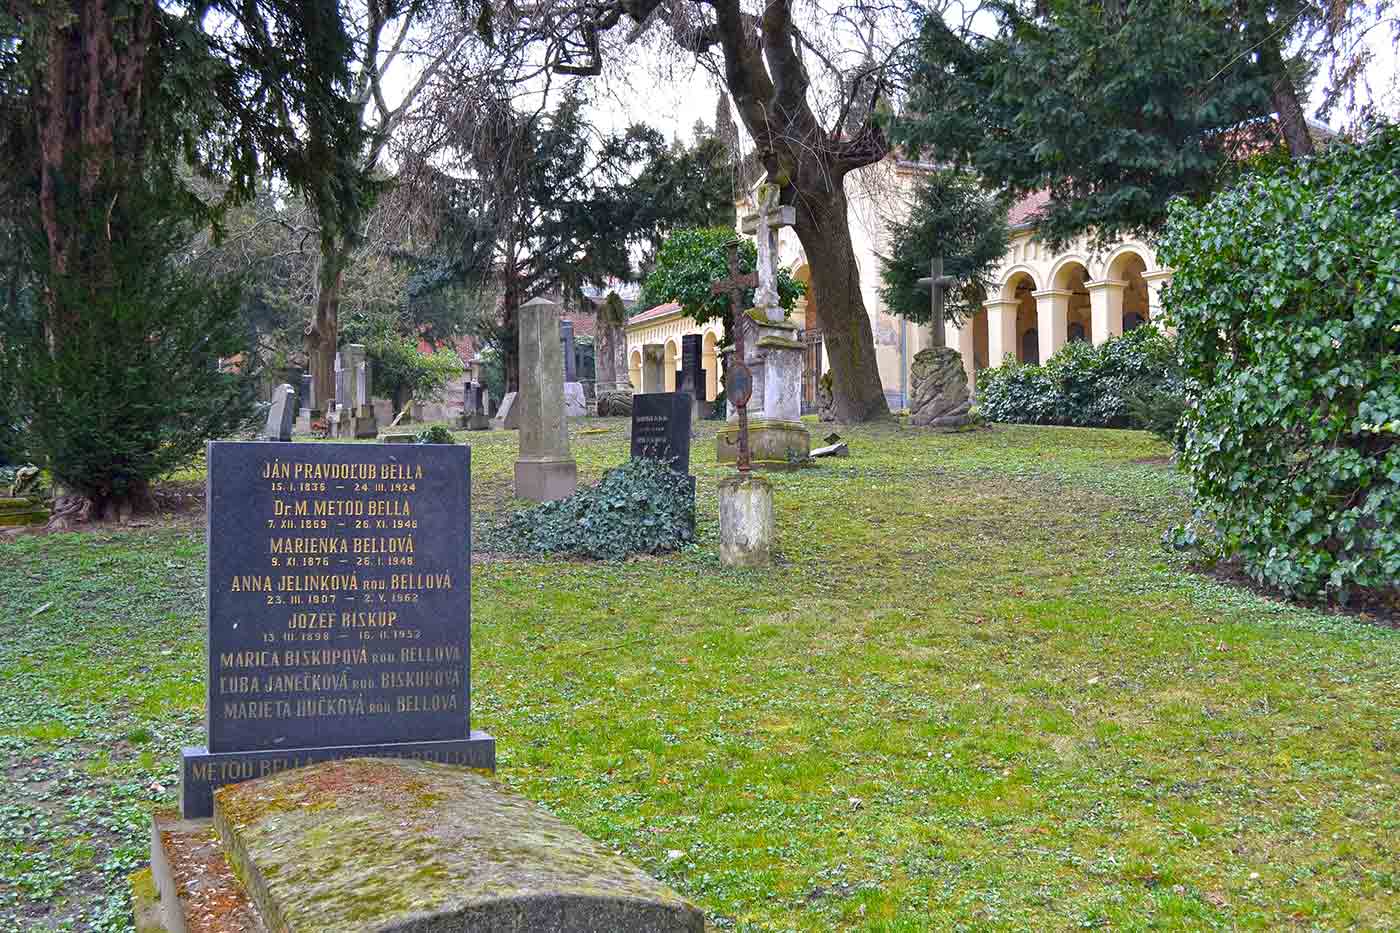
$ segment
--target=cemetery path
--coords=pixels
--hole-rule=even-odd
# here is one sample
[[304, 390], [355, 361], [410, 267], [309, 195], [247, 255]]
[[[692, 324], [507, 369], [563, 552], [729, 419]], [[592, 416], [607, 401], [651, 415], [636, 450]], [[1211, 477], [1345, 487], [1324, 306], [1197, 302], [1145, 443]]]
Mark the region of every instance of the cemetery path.
[[[516, 559], [483, 563], [474, 579], [474, 723], [498, 739], [500, 778], [683, 892], [722, 930], [1322, 929], [1399, 927], [1400, 794], [1400, 632], [1290, 606], [1191, 572], [1157, 543], [1187, 508], [1183, 488], [1155, 440], [1136, 432], [1020, 427], [946, 436], [890, 425], [843, 429], [853, 456], [774, 478], [781, 561], [770, 572], [726, 570], [717, 562], [712, 424], [693, 446], [701, 521], [699, 546], [675, 555], [614, 564]], [[0, 804], [0, 933], [34, 929], [129, 930], [125, 875], [146, 859], [147, 812], [173, 801], [179, 747], [201, 741], [204, 691], [204, 531], [193, 525], [0, 540], [0, 761], [9, 777]], [[509, 510], [513, 434], [471, 436], [478, 528]], [[626, 457], [625, 421], [606, 420], [603, 432], [573, 438], [583, 481]]]

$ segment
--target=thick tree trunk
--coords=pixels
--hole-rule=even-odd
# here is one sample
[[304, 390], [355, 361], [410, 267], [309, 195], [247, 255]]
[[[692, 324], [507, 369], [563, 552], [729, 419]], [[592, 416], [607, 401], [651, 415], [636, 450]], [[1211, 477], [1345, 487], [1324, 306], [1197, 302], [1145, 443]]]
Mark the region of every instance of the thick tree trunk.
[[334, 365], [338, 342], [338, 314], [340, 293], [347, 257], [344, 250], [323, 250], [321, 278], [314, 317], [304, 333], [304, 344], [312, 377], [313, 391], [317, 407], [322, 414], [328, 414], [334, 406], [335, 384]]
[[849, 229], [846, 198], [838, 176], [832, 180], [835, 190], [820, 191], [799, 186], [795, 230], [804, 248], [811, 273], [810, 282], [831, 365], [830, 370], [836, 419], [842, 423], [860, 422], [890, 415], [877, 364], [873, 333], [861, 293], [858, 269]]
[[1299, 159], [1314, 154], [1315, 147], [1302, 106], [1292, 79], [1287, 70], [1279, 40], [1272, 36], [1260, 46], [1260, 62], [1269, 76], [1272, 101], [1283, 136], [1293, 159]]

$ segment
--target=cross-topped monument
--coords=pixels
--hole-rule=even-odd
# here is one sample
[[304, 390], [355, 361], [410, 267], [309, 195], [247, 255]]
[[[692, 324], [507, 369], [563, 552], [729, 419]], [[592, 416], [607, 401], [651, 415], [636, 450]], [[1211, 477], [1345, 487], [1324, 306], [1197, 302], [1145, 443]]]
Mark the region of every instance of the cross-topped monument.
[[957, 282], [954, 278], [944, 276], [944, 258], [939, 256], [933, 258], [930, 263], [930, 276], [918, 279], [917, 285], [922, 289], [927, 289], [931, 291], [932, 313], [931, 322], [933, 337], [933, 347], [946, 347], [945, 308], [947, 290]]
[[795, 207], [779, 204], [780, 188], [774, 184], [763, 181], [753, 191], [754, 211], [742, 217], [742, 232], [755, 235], [757, 248], [757, 285], [754, 299], [756, 307], [763, 310], [768, 320], [776, 322], [787, 317], [780, 304], [776, 281], [778, 257], [778, 232], [781, 227], [794, 225], [796, 221]]
[[759, 278], [755, 273], [739, 274], [738, 242], [731, 242], [728, 247], [728, 265], [729, 277], [711, 284], [711, 292], [716, 295], [729, 294], [731, 317], [736, 323], [734, 336], [735, 350], [732, 362], [726, 372], [726, 399], [738, 412], [737, 468], [742, 473], [748, 473], [751, 467], [749, 445], [747, 405], [752, 389], [752, 378], [745, 361], [744, 328], [738, 324], [742, 312], [743, 296], [746, 289], [758, 286]]

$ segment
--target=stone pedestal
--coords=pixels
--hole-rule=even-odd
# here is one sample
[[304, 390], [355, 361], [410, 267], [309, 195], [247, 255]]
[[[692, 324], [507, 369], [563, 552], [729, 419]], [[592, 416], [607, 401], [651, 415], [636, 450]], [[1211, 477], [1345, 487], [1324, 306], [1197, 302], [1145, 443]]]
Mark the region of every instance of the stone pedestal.
[[761, 476], [740, 474], [727, 477], [719, 482], [720, 558], [723, 565], [734, 567], [761, 567], [770, 564], [775, 528], [772, 489], [768, 481]]
[[573, 494], [577, 487], [577, 473], [576, 462], [571, 458], [532, 459], [523, 457], [516, 461], [514, 469], [515, 481], [515, 493], [517, 497], [537, 502], [551, 501], [565, 498]]
[[[746, 362], [752, 376], [753, 392], [748, 405], [750, 451], [753, 467], [765, 469], [792, 469], [807, 459], [811, 449], [810, 433], [801, 420], [801, 390], [805, 347], [796, 337], [797, 326], [786, 319], [770, 321], [760, 309], [752, 309], [740, 318], [739, 326], [745, 329]], [[737, 462], [738, 417], [736, 408], [728, 405], [728, 424], [717, 435], [717, 463]]]
[[518, 315], [521, 385], [515, 404], [519, 407], [519, 456], [515, 465], [516, 496], [534, 501], [548, 501], [567, 497], [574, 492], [577, 482], [576, 465], [569, 452], [568, 430], [564, 404], [563, 359], [558, 327], [558, 306], [538, 297], [521, 306]]
[[970, 402], [966, 373], [959, 351], [946, 347], [924, 349], [915, 355], [911, 369], [912, 395], [910, 402], [910, 423], [914, 425], [952, 428], [966, 425], [969, 421]]

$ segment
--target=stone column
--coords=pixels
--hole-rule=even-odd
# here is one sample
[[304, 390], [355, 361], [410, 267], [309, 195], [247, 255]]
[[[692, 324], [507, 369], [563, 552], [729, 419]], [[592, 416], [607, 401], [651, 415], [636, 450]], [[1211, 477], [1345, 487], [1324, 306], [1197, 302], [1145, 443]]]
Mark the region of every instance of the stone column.
[[1125, 281], [1104, 279], [1085, 283], [1090, 295], [1091, 311], [1091, 340], [1094, 345], [1099, 345], [1122, 334], [1123, 316], [1123, 298], [1127, 285]]
[[1013, 298], [992, 300], [985, 303], [988, 316], [988, 366], [1000, 366], [1008, 355], [1017, 360], [1017, 315], [1019, 307], [1019, 301]]
[[1069, 290], [1052, 288], [1031, 293], [1037, 303], [1037, 327], [1038, 331], [1040, 363], [1044, 364], [1067, 342], [1068, 316], [1068, 305], [1073, 293]]
[[1150, 321], [1153, 325], [1164, 329], [1161, 318], [1165, 312], [1162, 302], [1162, 294], [1164, 289], [1171, 281], [1174, 271], [1170, 269], [1160, 269], [1144, 273], [1143, 277], [1148, 287], [1148, 308]]
[[[970, 318], [959, 324], [949, 323], [947, 335], [948, 339], [948, 345], [960, 354], [964, 370], [967, 376], [969, 386], [975, 388], [975, 349], [974, 322]], [[921, 351], [930, 347], [927, 345], [919, 347]]]
[[574, 493], [577, 483], [576, 463], [570, 455], [567, 422], [564, 411], [563, 362], [558, 323], [559, 306], [543, 298], [535, 298], [520, 307], [518, 316], [520, 387], [515, 403], [519, 408], [519, 456], [515, 464], [515, 489], [517, 497], [539, 502], [564, 498]]

